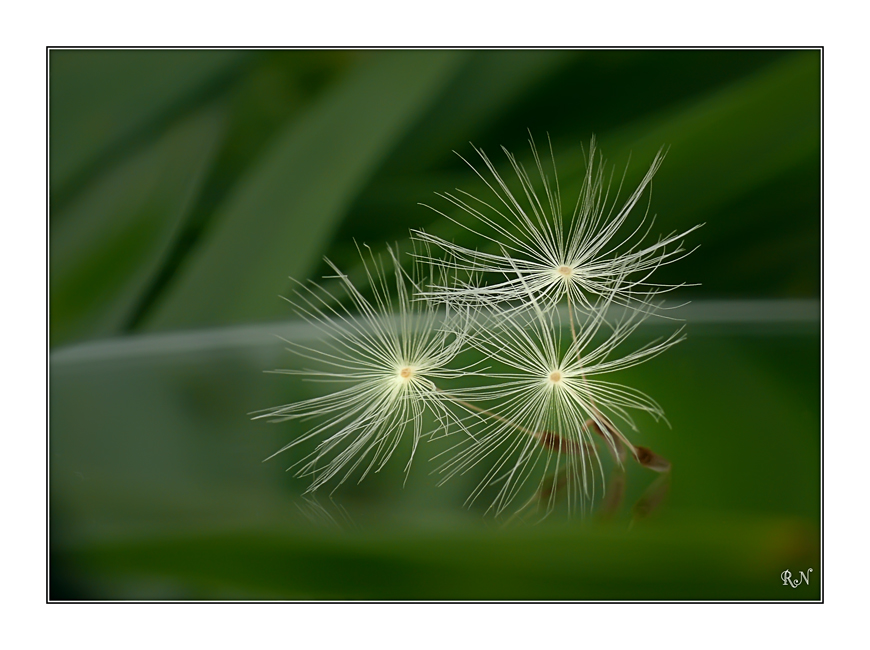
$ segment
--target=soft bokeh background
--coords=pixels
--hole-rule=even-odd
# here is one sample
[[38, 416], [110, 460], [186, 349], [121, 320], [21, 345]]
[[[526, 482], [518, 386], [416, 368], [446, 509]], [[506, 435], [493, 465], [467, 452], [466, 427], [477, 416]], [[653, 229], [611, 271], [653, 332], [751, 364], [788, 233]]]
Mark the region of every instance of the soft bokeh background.
[[[816, 51], [55, 51], [50, 52], [50, 597], [56, 599], [818, 599], [820, 595], [820, 53]], [[472, 160], [471, 141], [506, 170], [501, 144], [529, 164], [528, 131], [540, 144], [552, 137], [563, 195], [572, 201], [582, 172], [582, 149], [593, 135], [619, 175], [631, 156], [627, 184], [637, 182], [662, 144], [671, 148], [654, 184], [651, 209], [660, 233], [707, 224], [688, 239], [699, 251], [657, 275], [663, 282], [700, 282], [679, 292], [690, 338], [667, 354], [618, 378], [652, 395], [666, 409], [672, 428], [643, 419], [638, 440], [671, 459], [674, 468], [667, 500], [646, 518], [633, 509], [657, 478], [646, 469], [629, 468], [625, 502], [606, 523], [595, 516], [506, 525], [482, 514], [486, 504], [462, 507], [476, 476], [459, 477], [439, 489], [425, 448], [403, 489], [405, 447], [383, 472], [316, 498], [300, 496], [307, 484], [284, 471], [290, 458], [260, 461], [304, 430], [297, 425], [250, 422], [247, 412], [312, 395], [314, 388], [262, 370], [297, 364], [273, 335], [314, 340], [280, 297], [296, 279], [325, 275], [324, 254], [353, 274], [359, 266], [354, 240], [380, 248], [386, 242], [405, 243], [409, 226], [477, 244], [421, 202], [446, 208], [432, 193], [460, 188], [482, 193], [481, 184], [453, 150]], [[810, 569], [810, 584], [786, 588], [779, 575]], [[640, 340], [667, 332], [660, 321], [639, 332]]]

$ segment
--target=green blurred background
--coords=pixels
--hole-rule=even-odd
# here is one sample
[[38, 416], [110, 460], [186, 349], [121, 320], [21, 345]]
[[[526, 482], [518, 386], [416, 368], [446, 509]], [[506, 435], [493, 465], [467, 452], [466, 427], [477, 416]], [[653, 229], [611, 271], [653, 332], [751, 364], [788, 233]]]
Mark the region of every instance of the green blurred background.
[[[820, 596], [820, 51], [745, 50], [441, 51], [119, 51], [54, 50], [49, 53], [50, 127], [50, 598], [55, 599], [613, 599], [818, 600]], [[481, 244], [420, 203], [447, 208], [433, 193], [458, 187], [483, 196], [482, 184], [453, 151], [473, 161], [472, 141], [507, 173], [502, 144], [529, 165], [528, 131], [540, 145], [551, 136], [564, 198], [572, 203], [583, 172], [582, 151], [593, 134], [619, 175], [631, 157], [627, 185], [638, 182], [662, 144], [671, 148], [653, 184], [651, 211], [661, 234], [706, 222], [687, 242], [702, 247], [687, 259], [658, 271], [658, 281], [701, 283], [679, 291], [690, 338], [665, 355], [617, 378], [650, 394], [664, 407], [673, 428], [641, 419], [638, 440], [669, 458], [674, 466], [667, 500], [646, 518], [631, 510], [656, 477], [644, 468], [629, 468], [625, 502], [608, 522], [596, 516], [509, 525], [482, 515], [486, 503], [462, 507], [478, 476], [457, 477], [438, 489], [429, 456], [444, 440], [422, 450], [403, 489], [405, 446], [383, 472], [316, 498], [300, 496], [307, 484], [284, 471], [291, 456], [260, 462], [304, 430], [299, 424], [250, 422], [248, 412], [313, 395], [315, 387], [261, 371], [296, 364], [274, 334], [309, 342], [315, 335], [278, 296], [289, 293], [290, 281], [326, 275], [323, 255], [352, 273], [360, 268], [353, 240], [381, 249], [386, 242], [406, 243], [411, 226], [476, 246]], [[813, 570], [809, 586], [784, 587], [780, 573]], [[668, 332], [658, 321], [639, 332], [639, 340]]]

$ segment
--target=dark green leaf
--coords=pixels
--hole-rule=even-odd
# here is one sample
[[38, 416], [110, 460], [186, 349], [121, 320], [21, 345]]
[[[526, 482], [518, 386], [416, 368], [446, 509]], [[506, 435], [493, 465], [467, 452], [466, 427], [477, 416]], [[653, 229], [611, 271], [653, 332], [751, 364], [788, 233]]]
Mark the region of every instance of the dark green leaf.
[[223, 109], [214, 107], [198, 113], [174, 127], [152, 145], [102, 176], [64, 210], [53, 214], [50, 231], [51, 336], [53, 345], [75, 338], [118, 334], [163, 262], [167, 252], [190, 210], [223, 134], [225, 115]]

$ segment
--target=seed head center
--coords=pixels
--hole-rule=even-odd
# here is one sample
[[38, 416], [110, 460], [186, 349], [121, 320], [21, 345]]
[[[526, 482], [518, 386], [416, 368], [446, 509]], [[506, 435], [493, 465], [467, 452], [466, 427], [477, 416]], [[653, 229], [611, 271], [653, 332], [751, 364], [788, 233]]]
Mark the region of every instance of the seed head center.
[[554, 370], [556, 371], [551, 372], [549, 376], [549, 380], [554, 383], [559, 383], [562, 379], [562, 375], [560, 371], [558, 370]]
[[400, 370], [398, 374], [400, 378], [404, 380], [408, 380], [412, 378], [414, 374], [414, 370], [409, 366], [405, 366]]
[[567, 265], [562, 265], [557, 268], [557, 273], [565, 278], [570, 278], [573, 273], [573, 268]]

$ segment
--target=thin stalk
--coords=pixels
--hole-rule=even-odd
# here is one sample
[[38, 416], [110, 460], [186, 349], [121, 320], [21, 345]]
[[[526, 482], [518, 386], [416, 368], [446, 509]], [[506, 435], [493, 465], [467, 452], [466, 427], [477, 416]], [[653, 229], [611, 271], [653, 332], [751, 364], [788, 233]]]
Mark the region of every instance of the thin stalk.
[[[547, 431], [539, 432], [532, 430], [498, 414], [456, 397], [436, 387], [434, 389], [455, 403], [507, 425], [520, 432], [527, 434], [534, 438], [544, 446], [563, 451], [563, 444], [566, 446], [565, 452], [569, 448], [576, 452], [579, 446], [576, 442], [566, 440], [555, 434]], [[589, 449], [590, 445], [587, 443], [582, 443], [584, 448]], [[555, 445], [558, 440], [558, 447]]]
[[504, 417], [466, 401], [458, 398], [436, 387], [436, 391], [444, 395], [452, 401], [466, 408], [482, 414], [493, 419], [506, 424], [521, 432], [525, 433], [534, 437], [539, 437], [539, 434]]

